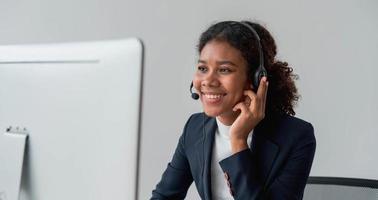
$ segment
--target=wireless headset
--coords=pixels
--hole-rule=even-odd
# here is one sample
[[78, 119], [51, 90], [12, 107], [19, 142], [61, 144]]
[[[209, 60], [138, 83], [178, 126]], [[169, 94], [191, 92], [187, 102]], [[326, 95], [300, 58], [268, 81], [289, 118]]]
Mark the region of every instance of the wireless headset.
[[[255, 37], [257, 41], [259, 56], [259, 65], [254, 74], [252, 78], [252, 84], [255, 91], [256, 92], [259, 86], [260, 81], [263, 76], [267, 77], [267, 71], [264, 66], [264, 59], [262, 47], [259, 36], [253, 27], [247, 23], [242, 21], [243, 22], [239, 22], [233, 21], [232, 24], [240, 24], [247, 28], [252, 32]], [[191, 97], [195, 100], [199, 99], [199, 95], [196, 93], [192, 92], [193, 85], [193, 81], [190, 86], [190, 89]]]

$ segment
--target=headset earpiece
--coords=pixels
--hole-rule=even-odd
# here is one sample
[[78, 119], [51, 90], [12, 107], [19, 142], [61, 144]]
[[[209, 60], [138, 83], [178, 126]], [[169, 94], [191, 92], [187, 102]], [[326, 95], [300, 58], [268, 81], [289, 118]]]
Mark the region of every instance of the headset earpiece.
[[260, 66], [255, 72], [254, 74], [253, 81], [253, 87], [255, 91], [256, 92], [259, 86], [259, 84], [261, 80], [264, 76], [267, 77], [267, 73], [264, 67], [261, 68]]

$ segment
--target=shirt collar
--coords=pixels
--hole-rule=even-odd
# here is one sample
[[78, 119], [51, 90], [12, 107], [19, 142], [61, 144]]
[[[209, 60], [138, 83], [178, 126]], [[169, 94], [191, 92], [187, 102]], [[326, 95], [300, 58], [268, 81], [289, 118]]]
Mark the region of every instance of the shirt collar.
[[224, 125], [217, 117], [216, 119], [217, 124], [218, 128], [218, 131], [219, 135], [223, 137], [223, 138], [230, 139], [229, 132], [231, 126]]
[[[218, 134], [224, 138], [230, 140], [229, 129], [230, 131], [231, 126], [232, 125], [228, 126], [224, 124], [216, 117], [217, 129], [218, 130], [217, 133]], [[248, 136], [248, 140], [252, 140], [251, 139], [253, 133], [253, 129], [252, 129]]]

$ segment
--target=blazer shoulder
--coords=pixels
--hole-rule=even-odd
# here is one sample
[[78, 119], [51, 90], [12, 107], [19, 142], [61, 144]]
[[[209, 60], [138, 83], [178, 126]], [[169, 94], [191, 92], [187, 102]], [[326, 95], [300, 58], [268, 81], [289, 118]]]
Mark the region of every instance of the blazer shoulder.
[[192, 116], [190, 116], [188, 121], [195, 121], [202, 120], [203, 116], [204, 118], [204, 113], [202, 112], [198, 112], [200, 113], [194, 113], [190, 115]]
[[285, 115], [281, 118], [282, 120], [282, 122], [288, 125], [306, 129], [306, 128], [308, 129], [309, 128], [313, 128], [311, 123], [300, 118], [293, 116], [289, 115]]
[[191, 115], [187, 121], [185, 127], [186, 125], [186, 130], [192, 130], [202, 126], [204, 123], [206, 115], [203, 114], [205, 113], [195, 113]]
[[306, 143], [315, 143], [314, 129], [311, 123], [299, 118], [285, 114], [279, 115], [265, 119], [258, 128], [257, 137], [264, 137], [276, 143], [284, 146], [289, 144]]
[[279, 126], [281, 130], [285, 130], [285, 132], [292, 135], [292, 136], [298, 140], [316, 141], [315, 140], [314, 132], [314, 128], [311, 123], [299, 118], [292, 116], [288, 115], [284, 115], [286, 116], [283, 116]]
[[189, 118], [186, 123], [184, 130], [185, 144], [187, 145], [191, 145], [197, 142], [203, 135], [203, 128], [206, 123], [209, 119], [210, 118], [203, 113], [193, 113]]

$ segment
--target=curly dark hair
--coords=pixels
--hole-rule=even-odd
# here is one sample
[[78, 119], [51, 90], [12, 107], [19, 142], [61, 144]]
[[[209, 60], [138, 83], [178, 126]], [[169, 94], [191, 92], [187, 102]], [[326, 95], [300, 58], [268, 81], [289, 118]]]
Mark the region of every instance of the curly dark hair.
[[[276, 60], [277, 48], [274, 40], [270, 33], [262, 26], [260, 24], [248, 21], [241, 21], [253, 27], [259, 36], [264, 56], [264, 67], [267, 69], [269, 85], [267, 96], [266, 109], [266, 116], [270, 116], [274, 114], [286, 114], [294, 116], [295, 114], [294, 107], [299, 99], [299, 95], [294, 81], [298, 79], [298, 75], [293, 74], [293, 69], [289, 67], [287, 62], [283, 62]], [[248, 27], [239, 22], [231, 21], [224, 21], [212, 25], [205, 31], [201, 35], [197, 46], [199, 54], [206, 44], [211, 41], [215, 40], [228, 42], [232, 46], [240, 51], [243, 57], [248, 62], [248, 77], [253, 77], [252, 75], [259, 65], [259, 56], [257, 39]]]

